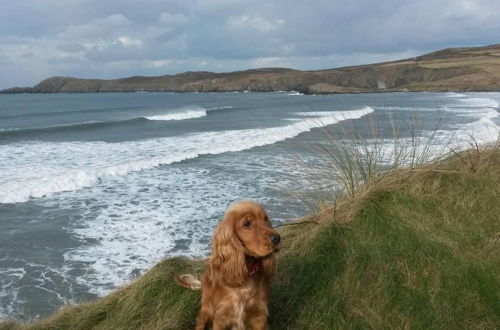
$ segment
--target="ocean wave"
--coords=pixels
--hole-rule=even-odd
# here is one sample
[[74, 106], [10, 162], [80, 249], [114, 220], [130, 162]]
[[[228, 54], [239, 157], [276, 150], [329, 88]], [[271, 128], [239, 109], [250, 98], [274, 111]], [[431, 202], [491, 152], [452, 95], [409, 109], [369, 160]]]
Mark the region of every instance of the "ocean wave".
[[116, 126], [135, 122], [146, 121], [146, 119], [142, 117], [130, 118], [132, 119], [109, 121], [87, 121], [72, 123], [53, 125], [46, 126], [40, 127], [18, 128], [12, 128], [0, 130], [0, 137], [9, 138], [26, 138], [35, 135], [54, 132], [74, 131], [79, 129], [82, 130], [86, 130], [99, 127], [103, 128], [105, 127]]
[[389, 111], [407, 111], [412, 112], [431, 111], [436, 111], [445, 110], [441, 107], [436, 105], [436, 106], [429, 107], [415, 106], [373, 106], [376, 110]]
[[200, 107], [190, 107], [186, 109], [178, 112], [169, 113], [160, 115], [148, 116], [143, 117], [149, 120], [160, 120], [164, 121], [177, 120], [183, 120], [203, 117], [207, 116], [207, 109]]
[[339, 121], [349, 119], [355, 119], [359, 118], [374, 111], [373, 107], [366, 106], [363, 108], [358, 110], [346, 111], [321, 111], [301, 112], [297, 112], [296, 115], [303, 117], [319, 118], [322, 119], [328, 118], [332, 119], [334, 118]]
[[208, 111], [221, 110], [229, 109], [233, 109], [236, 107], [232, 106], [221, 106], [219, 107], [209, 108], [205, 109]]
[[173, 137], [115, 143], [98, 142], [20, 143], [5, 145], [0, 148], [0, 158], [10, 160], [0, 165], [0, 203], [17, 203], [27, 201], [31, 198], [42, 197], [55, 193], [76, 190], [93, 186], [101, 180], [111, 177], [123, 176], [131, 172], [146, 170], [162, 165], [172, 164], [201, 156], [240, 151], [276, 143], [296, 136], [311, 129], [337, 123], [344, 120], [360, 118], [374, 111], [370, 106], [358, 110], [321, 112], [285, 126], [257, 129], [232, 130], [217, 132], [207, 132]]
[[469, 139], [472, 135], [478, 142], [485, 143], [490, 142], [498, 137], [499, 130], [497, 125], [494, 121], [494, 119], [500, 116], [499, 111], [498, 113], [499, 103], [495, 100], [490, 98], [470, 97], [469, 98], [459, 99], [457, 103], [449, 104], [445, 107], [443, 107], [443, 110], [457, 114], [460, 116], [476, 119], [474, 121], [466, 124], [460, 125], [456, 128], [457, 134], [465, 139]]
[[468, 96], [460, 93], [453, 92], [449, 92], [445, 94], [446, 97], [455, 98], [461, 98], [466, 97]]
[[93, 114], [97, 113], [108, 112], [119, 113], [125, 111], [131, 111], [142, 110], [136, 106], [127, 106], [121, 105], [117, 107], [99, 108], [80, 108], [63, 110], [55, 111], [44, 111], [33, 113], [20, 113], [4, 115], [5, 114], [0, 114], [0, 118], [4, 119], [21, 118], [28, 118], [30, 119], [51, 116], [61, 116], [78, 113]]
[[[465, 149], [470, 146], [471, 139], [480, 144], [486, 144], [497, 140], [500, 135], [500, 128], [497, 124], [496, 121], [500, 114], [498, 110], [499, 104], [495, 99], [484, 97], [471, 97], [464, 95], [457, 98], [454, 102], [443, 107], [444, 111], [452, 112], [457, 115], [473, 119], [472, 121], [464, 124], [460, 124], [455, 127], [453, 131], [454, 139], [448, 143], [447, 148], [457, 150]], [[442, 130], [437, 132], [437, 135], [450, 135], [449, 131]]]
[[458, 98], [452, 103], [446, 105], [446, 108], [452, 108], [467, 109], [473, 112], [473, 108], [499, 108], [499, 104], [496, 100], [491, 98], [475, 97], [469, 97], [465, 98]]
[[73, 131], [77, 129], [85, 130], [98, 127], [102, 128], [136, 123], [148, 120], [154, 121], [155, 120], [163, 121], [184, 120], [203, 117], [207, 116], [207, 112], [220, 110], [233, 109], [233, 106], [224, 106], [205, 109], [206, 108], [195, 106], [189, 106], [174, 109], [164, 114], [158, 115], [134, 117], [130, 118], [105, 121], [88, 121], [69, 123], [40, 127], [14, 128], [0, 129], [0, 137], [12, 137], [19, 138], [44, 133], [50, 132]]
[[489, 98], [467, 98], [463, 99], [459, 99], [460, 104], [466, 107], [470, 107], [481, 108], [485, 107], [492, 108], [499, 108], [499, 104], [496, 100]]
[[457, 129], [457, 134], [458, 138], [455, 142], [457, 146], [456, 149], [464, 149], [464, 146], [470, 147], [469, 143], [472, 137], [478, 144], [486, 144], [497, 140], [500, 136], [500, 127], [495, 123], [494, 119], [498, 118], [500, 114], [497, 110], [490, 108], [484, 108], [480, 109], [476, 109], [475, 113], [471, 113], [468, 115], [477, 119], [470, 123], [460, 125]]
[[177, 120], [183, 120], [203, 117], [207, 116], [207, 112], [210, 111], [229, 109], [233, 109], [233, 106], [224, 106], [206, 109], [202, 107], [194, 106], [178, 108], [179, 112], [168, 113], [161, 115], [148, 116], [142, 117], [149, 120], [160, 120], [164, 121]]

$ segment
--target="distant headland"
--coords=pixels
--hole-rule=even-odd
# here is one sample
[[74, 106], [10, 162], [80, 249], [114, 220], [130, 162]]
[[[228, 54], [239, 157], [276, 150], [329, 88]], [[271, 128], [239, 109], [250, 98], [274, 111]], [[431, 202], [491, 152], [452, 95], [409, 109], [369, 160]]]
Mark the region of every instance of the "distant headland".
[[199, 72], [187, 72], [174, 75], [167, 75], [151, 77], [139, 76], [111, 80], [91, 79], [82, 79], [70, 77], [52, 77], [42, 81], [33, 87], [15, 87], [1, 90], [0, 93], [62, 93], [113, 92], [136, 92], [140, 91], [161, 92], [236, 92], [251, 91], [255, 92], [296, 91], [307, 94], [357, 93], [374, 92], [419, 91], [500, 91], [500, 44], [481, 47], [448, 48], [412, 58], [395, 61], [323, 70], [305, 71], [283, 68], [267, 68], [225, 73]]

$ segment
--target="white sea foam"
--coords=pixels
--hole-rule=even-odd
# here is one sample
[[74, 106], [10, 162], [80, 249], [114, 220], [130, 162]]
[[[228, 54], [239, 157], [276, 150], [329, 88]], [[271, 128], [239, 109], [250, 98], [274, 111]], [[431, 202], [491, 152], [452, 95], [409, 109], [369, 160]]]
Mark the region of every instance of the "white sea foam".
[[444, 110], [440, 107], [436, 105], [436, 106], [427, 107], [417, 106], [376, 106], [372, 107], [377, 110], [388, 111], [403, 111], [414, 112], [427, 111], [431, 112], [435, 111]]
[[304, 117], [317, 118], [322, 120], [326, 118], [331, 120], [333, 119], [338, 120], [334, 122], [337, 122], [342, 120], [362, 118], [361, 117], [374, 111], [372, 107], [365, 106], [363, 109], [351, 111], [327, 111], [305, 112], [299, 112], [295, 114], [299, 116]]
[[234, 109], [234, 106], [218, 106], [220, 107], [208, 108], [207, 111], [217, 110], [230, 109]]
[[160, 115], [148, 116], [143, 117], [149, 120], [159, 120], [163, 121], [180, 120], [184, 120], [188, 119], [206, 117], [208, 111], [227, 109], [235, 108], [231, 106], [224, 106], [206, 109], [202, 107], [194, 106], [190, 106], [188, 107], [184, 107], [177, 109], [177, 111]]
[[[456, 125], [453, 130], [453, 139], [448, 142], [447, 149], [461, 150], [470, 147], [471, 138], [480, 144], [485, 144], [496, 141], [499, 137], [500, 132], [500, 128], [497, 123], [499, 115], [498, 109], [499, 105], [497, 100], [487, 97], [481, 97], [465, 96], [465, 97], [457, 98], [455, 102], [446, 105], [443, 110], [454, 113], [454, 115], [470, 118], [470, 122]], [[439, 130], [436, 135], [445, 136], [449, 136], [451, 131]]]
[[[90, 239], [100, 243], [67, 251], [64, 255], [69, 271], [76, 264], [87, 265], [88, 271], [77, 279], [79, 283], [88, 287], [96, 294], [103, 295], [158, 262], [166, 255], [183, 255], [193, 257], [204, 257], [209, 245], [209, 240], [215, 226], [218, 222], [228, 200], [257, 195], [253, 186], [242, 188], [237, 180], [229, 180], [220, 173], [208, 173], [203, 169], [175, 169], [164, 171], [151, 171], [147, 173], [133, 173], [128, 176], [126, 182], [119, 182], [118, 177], [104, 187], [100, 186], [91, 188], [91, 197], [106, 200], [106, 207], [95, 216], [90, 209], [82, 215], [84, 221], [71, 228], [74, 235], [84, 241]], [[109, 185], [120, 191], [127, 190], [128, 194], [110, 194], [105, 191]]]
[[89, 187], [106, 178], [126, 175], [131, 172], [146, 170], [162, 165], [166, 165], [205, 155], [239, 151], [275, 143], [296, 136], [313, 128], [332, 124], [348, 119], [356, 119], [373, 112], [372, 108], [366, 107], [359, 110], [345, 111], [319, 112], [311, 117], [283, 126], [261, 129], [232, 130], [219, 132], [209, 132], [140, 141], [132, 141], [117, 143], [96, 142], [22, 143], [0, 146], [0, 158], [5, 160], [0, 166], [0, 203], [13, 203], [26, 201], [32, 197], [42, 197], [58, 192], [69, 191]]
[[460, 93], [453, 92], [449, 92], [445, 94], [447, 97], [454, 98], [461, 98], [466, 97], [468, 96]]
[[460, 107], [464, 107], [469, 108], [469, 107], [476, 108], [480, 108], [484, 107], [491, 108], [497, 108], [499, 107], [499, 103], [495, 100], [490, 98], [483, 98], [473, 97], [471, 98], [463, 98], [456, 100], [460, 103], [452, 106]]
[[[471, 122], [460, 124], [455, 124], [447, 130], [442, 129], [438, 130], [422, 131], [422, 136], [408, 138], [408, 141], [403, 138], [397, 142], [402, 145], [411, 145], [414, 150], [414, 155], [418, 158], [420, 157], [429, 161], [450, 152], [450, 150], [458, 151], [470, 148], [471, 139], [482, 145], [497, 141], [500, 135], [500, 128], [497, 122], [500, 114], [496, 108], [498, 108], [498, 102], [492, 98], [480, 97], [470, 97], [466, 95], [453, 93], [453, 95], [446, 95], [452, 98], [452, 101], [439, 109], [451, 112], [456, 116], [460, 116], [470, 118]], [[380, 149], [376, 150], [380, 156], [381, 165], [389, 165], [394, 163], [397, 149], [394, 139], [378, 139], [375, 141], [368, 140], [363, 148], [368, 148], [368, 150], [375, 146]], [[410, 110], [410, 108], [402, 107], [393, 107], [390, 109], [395, 109]], [[347, 145], [351, 141], [345, 141]]]
[[[286, 213], [281, 217], [272, 211], [277, 208], [292, 213], [298, 208], [294, 201], [272, 208], [278, 198], [275, 193], [272, 200], [263, 196], [269, 196], [269, 188], [282, 183], [283, 176], [293, 177], [297, 188], [296, 176], [291, 176], [294, 172], [286, 155], [262, 154], [258, 152], [252, 153], [251, 163], [229, 154], [220, 155], [189, 166], [170, 166], [139, 173], [130, 173], [125, 180], [117, 177], [87, 189], [54, 196], [45, 202], [57, 207], [78, 209], [80, 217], [78, 221], [68, 224], [67, 230], [83, 242], [94, 242], [65, 252], [64, 257], [68, 274], [74, 273], [74, 267], [87, 270], [76, 279], [79, 284], [90, 288], [93, 293], [103, 295], [146, 270], [166, 256], [180, 255], [197, 258], [204, 257], [209, 253], [211, 236], [227, 205], [236, 200], [249, 198], [264, 203], [273, 223], [290, 217]], [[233, 171], [220, 171], [212, 162], [219, 166], [230, 167]], [[99, 202], [87, 205], [89, 198]]]
[[167, 113], [159, 115], [147, 116], [144, 117], [145, 119], [152, 120], [168, 121], [175, 120], [183, 120], [203, 117], [207, 116], [207, 109], [197, 106], [186, 106], [179, 108], [175, 109]]
[[304, 95], [303, 93], [295, 91], [292, 92], [287, 94], [287, 95], [292, 96], [297, 96]]
[[187, 119], [198, 118], [207, 116], [206, 110], [191, 110], [193, 111], [188, 111], [179, 113], [175, 113], [162, 115], [151, 116], [143, 117], [149, 120], [160, 120], [164, 121], [177, 120], [183, 120]]
[[483, 109], [477, 109], [474, 114], [469, 114], [469, 116], [477, 118], [475, 121], [465, 124], [459, 125], [456, 129], [457, 138], [454, 143], [456, 149], [462, 149], [471, 146], [467, 143], [473, 138], [477, 143], [484, 144], [495, 141], [498, 139], [500, 131], [499, 127], [494, 120], [499, 117], [499, 113], [495, 109], [485, 108]]
[[14, 266], [8, 267], [0, 268], [0, 318], [17, 318], [26, 319], [26, 317], [37, 319], [40, 315], [34, 314], [29, 310], [25, 309], [25, 303], [29, 303], [30, 298], [38, 295], [40, 298], [47, 299], [53, 307], [60, 306], [76, 302], [62, 293], [73, 290], [72, 285], [77, 283], [68, 277], [61, 269], [44, 264], [27, 262], [23, 259], [9, 259], [9, 264]]
[[15, 313], [17, 305], [21, 302], [18, 299], [19, 289], [16, 283], [22, 280], [26, 273], [24, 268], [13, 267], [11, 268], [6, 268], [0, 269], [0, 277], [7, 279], [2, 283], [0, 283], [0, 302], [4, 304], [0, 304], [0, 319], [10, 317]]

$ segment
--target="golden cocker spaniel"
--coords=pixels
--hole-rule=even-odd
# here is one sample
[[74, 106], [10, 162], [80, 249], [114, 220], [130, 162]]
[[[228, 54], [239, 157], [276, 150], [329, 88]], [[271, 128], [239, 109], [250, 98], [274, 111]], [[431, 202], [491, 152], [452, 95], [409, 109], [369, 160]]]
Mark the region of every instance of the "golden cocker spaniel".
[[276, 264], [274, 253], [280, 244], [280, 235], [273, 229], [269, 219], [263, 208], [259, 204], [249, 201], [241, 201], [230, 206], [215, 231], [212, 242], [212, 253], [200, 283], [193, 275], [187, 274], [175, 277], [178, 284], [193, 290], [202, 289], [201, 309], [197, 318], [196, 329], [201, 330], [212, 324], [214, 330], [225, 329], [268, 329], [267, 325], [270, 279], [276, 271]]

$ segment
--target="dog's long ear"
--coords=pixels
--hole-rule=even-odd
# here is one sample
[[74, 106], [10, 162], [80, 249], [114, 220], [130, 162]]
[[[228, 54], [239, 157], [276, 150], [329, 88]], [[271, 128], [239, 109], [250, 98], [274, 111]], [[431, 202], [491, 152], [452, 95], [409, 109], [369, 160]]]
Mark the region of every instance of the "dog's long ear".
[[269, 278], [274, 275], [277, 271], [277, 263], [273, 252], [271, 255], [267, 257], [262, 260], [262, 271], [263, 275]]
[[238, 239], [234, 229], [236, 212], [230, 212], [225, 215], [223, 220], [216, 229], [212, 242], [212, 253], [209, 264], [212, 283], [224, 284], [233, 287], [241, 286], [246, 279], [248, 271], [246, 267], [245, 258], [242, 246]]

